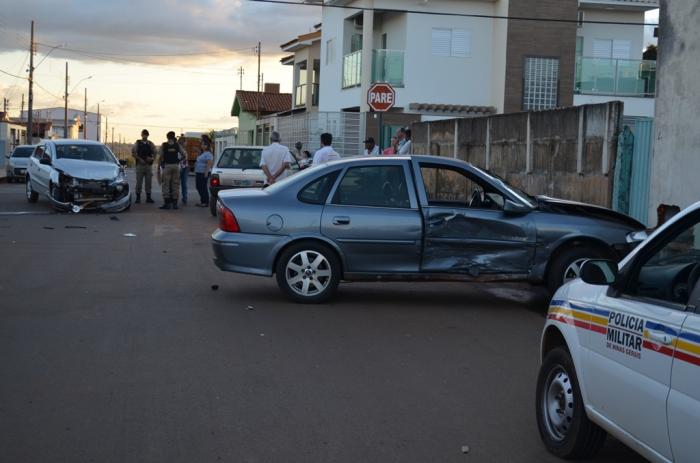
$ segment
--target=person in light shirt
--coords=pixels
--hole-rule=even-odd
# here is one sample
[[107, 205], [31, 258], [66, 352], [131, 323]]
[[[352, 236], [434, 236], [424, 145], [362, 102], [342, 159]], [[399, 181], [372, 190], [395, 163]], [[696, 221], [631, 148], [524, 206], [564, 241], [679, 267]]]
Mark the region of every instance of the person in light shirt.
[[324, 133], [320, 135], [321, 147], [314, 155], [312, 165], [314, 168], [332, 161], [340, 159], [340, 155], [332, 148], [332, 135], [329, 133]]
[[279, 132], [273, 131], [270, 136], [271, 144], [262, 150], [260, 165], [267, 178], [267, 184], [271, 185], [287, 176], [292, 162], [292, 156], [288, 148], [280, 144], [281, 138]]
[[368, 137], [364, 142], [365, 147], [364, 154], [366, 156], [378, 156], [380, 152], [378, 146], [377, 146], [373, 137]]
[[405, 142], [400, 148], [398, 154], [401, 155], [407, 155], [411, 154], [411, 131], [410, 129], [406, 129], [404, 133], [405, 138]]

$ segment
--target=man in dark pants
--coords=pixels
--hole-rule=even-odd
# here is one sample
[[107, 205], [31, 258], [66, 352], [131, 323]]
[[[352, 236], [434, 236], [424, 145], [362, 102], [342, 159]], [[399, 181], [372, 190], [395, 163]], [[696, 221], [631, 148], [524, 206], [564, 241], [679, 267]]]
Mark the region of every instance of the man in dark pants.
[[154, 203], [151, 196], [152, 178], [153, 174], [152, 169], [152, 165], [156, 157], [156, 146], [148, 139], [149, 135], [148, 130], [144, 129], [141, 133], [141, 139], [136, 142], [132, 148], [132, 155], [135, 159], [136, 181], [136, 198], [135, 203], [141, 203], [141, 196], [142, 186], [145, 179], [146, 203]]
[[161, 180], [164, 203], [159, 209], [178, 209], [178, 198], [180, 187], [180, 162], [187, 157], [184, 149], [176, 140], [175, 133], [171, 130], [167, 135], [167, 141], [161, 145], [160, 157], [158, 161], [159, 177]]

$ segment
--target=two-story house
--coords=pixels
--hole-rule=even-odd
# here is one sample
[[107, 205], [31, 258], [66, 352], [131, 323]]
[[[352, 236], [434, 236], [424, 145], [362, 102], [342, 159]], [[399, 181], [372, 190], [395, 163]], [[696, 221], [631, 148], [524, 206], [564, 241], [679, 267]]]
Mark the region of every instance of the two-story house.
[[[642, 56], [644, 11], [658, 6], [658, 0], [435, 0], [407, 3], [395, 0], [325, 0], [322, 14], [320, 111], [359, 112], [365, 115], [365, 132], [377, 137], [377, 123], [366, 102], [367, 91], [373, 82], [390, 82], [396, 90], [396, 107], [383, 118], [387, 126], [380, 138], [385, 144], [396, 127], [413, 121], [452, 117], [467, 117], [496, 113], [546, 109], [573, 105], [579, 97], [614, 100], [633, 85], [628, 74], [649, 83], [651, 78], [643, 67], [635, 68]], [[613, 86], [598, 74], [614, 65], [616, 73]], [[586, 24], [586, 20], [638, 23], [632, 27], [609, 24]], [[610, 44], [610, 56], [603, 58], [603, 48]], [[623, 56], [635, 61], [631, 63], [622, 62]]]

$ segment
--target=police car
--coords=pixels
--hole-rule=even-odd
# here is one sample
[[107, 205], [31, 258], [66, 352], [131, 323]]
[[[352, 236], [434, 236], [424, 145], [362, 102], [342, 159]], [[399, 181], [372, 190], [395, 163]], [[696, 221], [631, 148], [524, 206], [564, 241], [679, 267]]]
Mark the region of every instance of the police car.
[[591, 458], [600, 448], [608, 432], [651, 461], [688, 463], [700, 461], [700, 268], [700, 201], [682, 212], [656, 231], [618, 265], [611, 261], [590, 260], [581, 265], [580, 278], [560, 288], [551, 303], [541, 342], [542, 363], [538, 378], [536, 396], [536, 417], [541, 438], [550, 452], [563, 458]]

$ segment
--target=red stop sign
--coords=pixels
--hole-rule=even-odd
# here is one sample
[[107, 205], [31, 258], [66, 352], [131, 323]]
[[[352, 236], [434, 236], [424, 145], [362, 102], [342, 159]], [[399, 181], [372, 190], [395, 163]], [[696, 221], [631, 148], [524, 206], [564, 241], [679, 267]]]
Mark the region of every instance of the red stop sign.
[[376, 112], [386, 112], [394, 106], [396, 98], [396, 93], [392, 86], [386, 83], [376, 83], [368, 90], [368, 105]]

